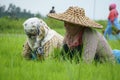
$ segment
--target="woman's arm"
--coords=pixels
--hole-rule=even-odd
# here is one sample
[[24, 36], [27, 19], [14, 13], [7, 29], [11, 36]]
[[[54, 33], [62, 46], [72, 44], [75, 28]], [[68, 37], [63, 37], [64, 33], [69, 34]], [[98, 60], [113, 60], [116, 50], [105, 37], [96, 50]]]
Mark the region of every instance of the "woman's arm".
[[98, 40], [97, 36], [96, 31], [89, 28], [85, 28], [83, 35], [83, 41], [82, 39], [83, 43], [83, 51], [82, 56], [84, 61], [88, 63], [93, 61], [95, 56], [98, 42]]

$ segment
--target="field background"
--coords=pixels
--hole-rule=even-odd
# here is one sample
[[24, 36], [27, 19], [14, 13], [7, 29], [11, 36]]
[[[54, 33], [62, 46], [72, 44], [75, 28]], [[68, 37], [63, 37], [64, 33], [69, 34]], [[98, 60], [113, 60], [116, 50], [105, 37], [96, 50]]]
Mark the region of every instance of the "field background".
[[[25, 43], [26, 37], [23, 28], [22, 23], [27, 19], [20, 19], [16, 20], [5, 17], [4, 18], [0, 18], [0, 59], [0, 80], [119, 80], [120, 78], [120, 65], [116, 63], [117, 64], [103, 63], [105, 64], [96, 63], [98, 64], [93, 63], [89, 64], [86, 64], [82, 62], [78, 64], [74, 63], [70, 63], [69, 60], [63, 61], [64, 60], [55, 59], [51, 58], [46, 60], [42, 62], [30, 60], [25, 60], [21, 55], [23, 47], [24, 41]], [[57, 31], [59, 33], [64, 36], [65, 31], [63, 26], [63, 22], [47, 18], [42, 19], [53, 29]], [[120, 41], [117, 40], [113, 41], [108, 40], [109, 43], [113, 50], [114, 49], [120, 49]], [[96, 21], [101, 24], [105, 27], [107, 23], [106, 21]], [[101, 32], [102, 34], [102, 30], [98, 30]], [[57, 54], [57, 51], [56, 52]]]

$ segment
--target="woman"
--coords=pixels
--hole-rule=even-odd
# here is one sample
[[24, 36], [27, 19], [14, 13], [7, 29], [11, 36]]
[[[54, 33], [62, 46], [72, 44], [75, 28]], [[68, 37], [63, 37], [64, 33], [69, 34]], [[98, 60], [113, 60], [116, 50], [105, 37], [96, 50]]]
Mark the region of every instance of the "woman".
[[69, 53], [70, 57], [72, 58], [72, 57], [75, 53], [76, 51], [79, 52], [79, 55], [82, 56], [83, 61], [87, 62], [87, 63], [91, 62], [95, 59], [96, 59], [102, 62], [104, 61], [108, 61], [113, 62], [114, 60], [114, 56], [113, 56], [111, 47], [109, 46], [106, 40], [103, 35], [99, 33], [99, 32], [94, 29], [97, 28], [101, 28], [103, 27], [99, 24], [93, 21], [87, 17], [85, 16], [85, 12], [83, 8], [75, 7], [70, 7], [63, 13], [59, 13], [61, 14], [54, 13], [48, 14], [49, 17], [54, 18], [59, 20], [64, 21], [64, 25], [66, 30], [66, 33], [64, 39], [64, 45], [63, 47], [66, 53]]
[[116, 8], [116, 4], [115, 3], [111, 3], [113, 4], [110, 4], [109, 9], [110, 12], [108, 16], [108, 21], [107, 28], [105, 30], [104, 35], [107, 39], [107, 35], [109, 37], [112, 33], [112, 25], [113, 25], [118, 29], [117, 33], [119, 33], [120, 31], [120, 26], [118, 18], [118, 12]]

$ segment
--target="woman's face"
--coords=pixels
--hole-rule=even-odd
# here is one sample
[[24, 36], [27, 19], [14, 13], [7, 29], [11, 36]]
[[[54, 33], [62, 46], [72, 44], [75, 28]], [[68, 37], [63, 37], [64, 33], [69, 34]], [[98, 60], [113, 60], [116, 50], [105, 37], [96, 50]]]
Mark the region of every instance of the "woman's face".
[[76, 27], [80, 28], [82, 28], [84, 27], [76, 24], [73, 24], [68, 22], [64, 22], [64, 25], [67, 29], [67, 27], [72, 28], [78, 28]]
[[76, 26], [77, 28], [78, 25], [67, 22], [64, 22], [64, 26], [67, 27], [75, 27]]
[[68, 22], [64, 22], [64, 26], [67, 27], [69, 26], [69, 23]]

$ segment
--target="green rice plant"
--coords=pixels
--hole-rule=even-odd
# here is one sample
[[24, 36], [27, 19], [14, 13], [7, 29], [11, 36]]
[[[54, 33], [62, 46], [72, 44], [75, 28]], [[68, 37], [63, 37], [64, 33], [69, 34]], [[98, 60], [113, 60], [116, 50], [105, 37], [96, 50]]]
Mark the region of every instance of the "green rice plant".
[[24, 31], [23, 30], [23, 26], [22, 25], [25, 20], [26, 19], [19, 19], [17, 20], [5, 17], [1, 18], [0, 19], [0, 33], [4, 33], [2, 32], [7, 33], [23, 33]]
[[103, 29], [105, 29], [107, 25], [107, 20], [98, 20], [100, 21], [96, 21], [103, 26]]
[[120, 51], [120, 40], [108, 40], [108, 42], [112, 48], [113, 49], [119, 49]]
[[[120, 75], [120, 71], [119, 69], [120, 65], [118, 64], [114, 64], [106, 63], [102, 64], [98, 63], [96, 64], [92, 63], [90, 64], [86, 64], [82, 62], [81, 62], [78, 64], [77, 65], [74, 61], [72, 64], [69, 60], [58, 60], [54, 58], [49, 58], [44, 61], [41, 62], [32, 60], [25, 60], [21, 55], [22, 51], [22, 47], [26, 37], [25, 35], [17, 34], [0, 34], [0, 43], [1, 41], [0, 48], [0, 80], [22, 80], [43, 80], [119, 80], [120, 78], [119, 73]], [[59, 51], [56, 50], [55, 52], [58, 52], [55, 54], [59, 56], [59, 54], [57, 54]]]
[[[22, 34], [20, 33], [24, 34], [24, 33], [23, 24], [22, 26], [23, 22], [27, 19], [19, 19], [17, 20], [5, 17], [1, 18], [0, 19], [0, 33], [13, 33]], [[55, 30], [59, 33], [63, 35], [64, 35], [65, 31], [63, 26], [63, 22], [48, 18], [44, 18], [43, 20], [47, 23], [50, 28]]]
[[[31, 60], [26, 60], [22, 57], [21, 52], [22, 54], [23, 45], [26, 40], [26, 35], [25, 37], [24, 31], [22, 27], [22, 23], [24, 22], [24, 19], [21, 19], [20, 22], [3, 19], [2, 23], [0, 20], [0, 25], [3, 25], [2, 27], [0, 26], [0, 29], [4, 28], [3, 29], [4, 31], [1, 30], [0, 33], [0, 73], [0, 80], [119, 80], [120, 78], [119, 73], [120, 75], [120, 69], [119, 71], [120, 66], [119, 64], [115, 64], [105, 63], [102, 64], [98, 63], [93, 63], [87, 64], [81, 61], [79, 61], [81, 62], [76, 64], [75, 60], [74, 62], [73, 60], [72, 64], [70, 60], [63, 60], [60, 54], [60, 50], [56, 49], [54, 52], [54, 53], [53, 57], [45, 59], [44, 61], [40, 62], [41, 61]], [[57, 22], [53, 20], [53, 23], [49, 22], [52, 20], [46, 19], [45, 20], [51, 28], [55, 30], [64, 36], [65, 32], [63, 25], [63, 23], [58, 21], [59, 22]], [[112, 48], [113, 49], [120, 49], [119, 44], [120, 41], [110, 41], [110, 40], [108, 41]], [[10, 27], [6, 27], [9, 23]], [[57, 26], [53, 24], [57, 24], [58, 28]], [[11, 23], [8, 22], [11, 21]], [[5, 23], [7, 24], [2, 24]], [[13, 24], [14, 23], [16, 24]], [[116, 45], [117, 44], [119, 45]]]
[[43, 20], [47, 23], [49, 27], [53, 29], [56, 28], [64, 28], [64, 23], [61, 21], [56, 20], [51, 18], [44, 18]]

